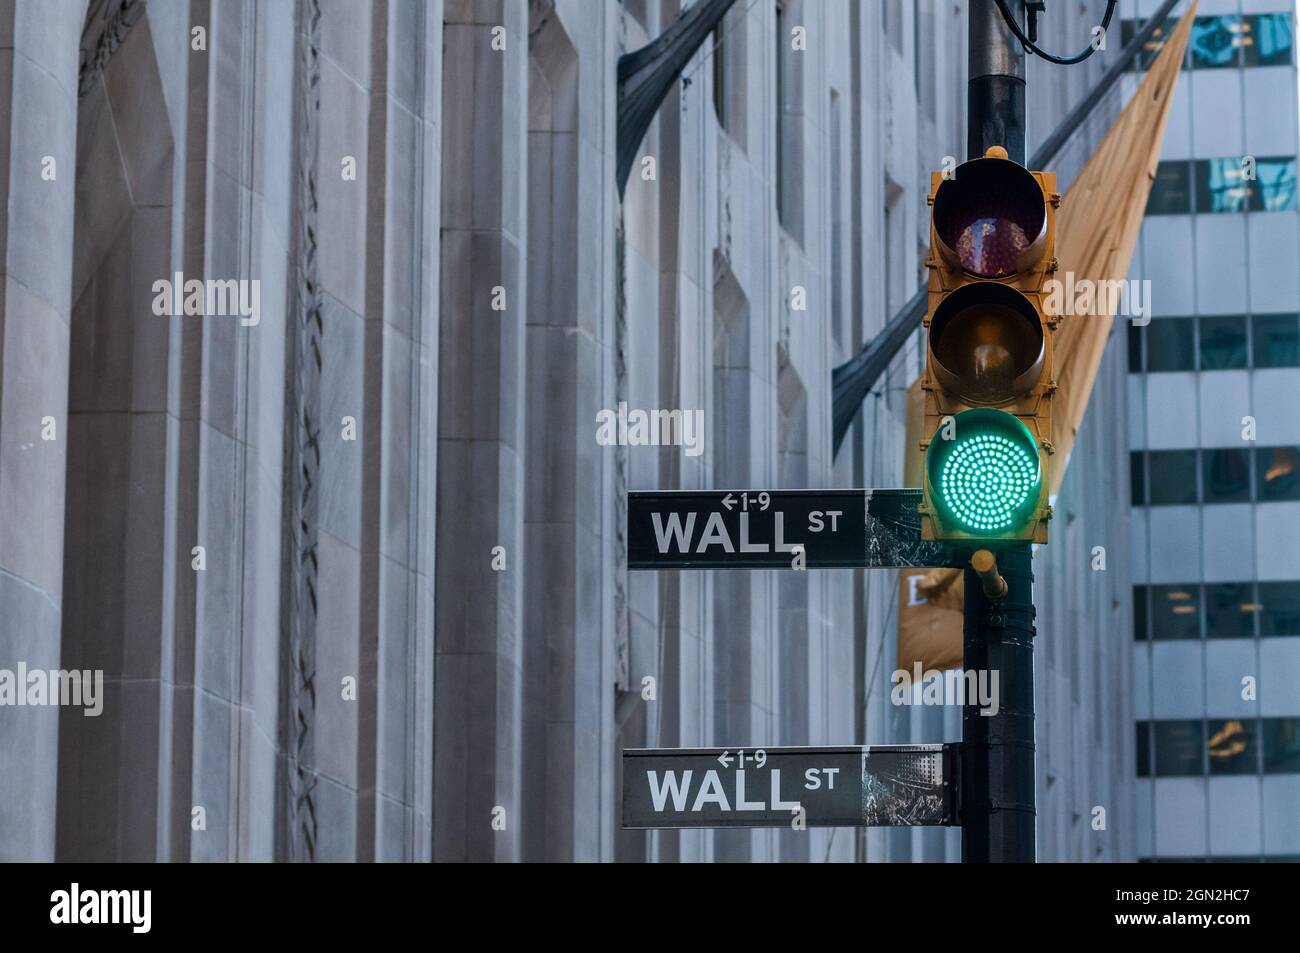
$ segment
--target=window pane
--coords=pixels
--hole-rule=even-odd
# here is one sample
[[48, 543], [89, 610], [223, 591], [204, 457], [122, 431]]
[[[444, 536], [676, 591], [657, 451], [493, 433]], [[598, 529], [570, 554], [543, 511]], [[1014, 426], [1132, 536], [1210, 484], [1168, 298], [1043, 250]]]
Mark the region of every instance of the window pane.
[[[1144, 45], [1143, 50], [1138, 56], [1133, 68], [1143, 70], [1147, 69], [1156, 57], [1176, 23], [1175, 18], [1166, 18], [1165, 23], [1157, 28]], [[1121, 48], [1127, 47], [1129, 43], [1141, 30], [1146, 21], [1142, 19], [1125, 19], [1121, 25]]]
[[1253, 774], [1258, 772], [1256, 730], [1254, 720], [1209, 721], [1207, 749], [1210, 774]]
[[1256, 210], [1279, 211], [1290, 211], [1296, 209], [1296, 160], [1292, 158], [1281, 158], [1258, 159], [1256, 164], [1257, 188], [1252, 190], [1251, 208]]
[[1146, 214], [1191, 214], [1191, 166], [1185, 159], [1166, 162], [1160, 162], [1150, 190]]
[[1259, 611], [1261, 636], [1300, 636], [1300, 582], [1260, 582], [1259, 587]]
[[1200, 635], [1199, 613], [1200, 587], [1195, 584], [1181, 585], [1166, 585], [1150, 587], [1152, 600], [1151, 607], [1152, 637], [1157, 640], [1199, 639]]
[[1221, 638], [1252, 637], [1254, 633], [1254, 620], [1258, 607], [1254, 599], [1252, 582], [1208, 584], [1205, 588], [1206, 638]]
[[1300, 366], [1300, 315], [1269, 315], [1252, 317], [1253, 327], [1254, 366], [1260, 368]]
[[1293, 773], [1300, 772], [1300, 718], [1269, 718], [1263, 720], [1262, 742], [1265, 773]]
[[1146, 641], [1149, 637], [1147, 603], [1147, 586], [1133, 586], [1134, 627], [1135, 641]]
[[1150, 737], [1151, 723], [1147, 721], [1137, 721], [1136, 726], [1137, 741], [1136, 746], [1137, 762], [1136, 777], [1151, 777], [1150, 754]]
[[[1242, 212], [1251, 206], [1251, 196], [1261, 190], [1253, 186], [1263, 186], [1260, 182], [1253, 183], [1246, 179], [1241, 159], [1236, 157], [1199, 160], [1194, 162], [1196, 197], [1196, 211], [1202, 213]], [[1262, 160], [1256, 162], [1256, 173], [1258, 178], [1258, 170]]]
[[1142, 371], [1142, 355], [1143, 331], [1142, 327], [1131, 322], [1128, 325], [1128, 370], [1132, 373], [1138, 373]]
[[1291, 15], [1286, 13], [1269, 13], [1244, 17], [1243, 49], [1246, 66], [1290, 65], [1292, 61], [1293, 27]]
[[1276, 447], [1274, 448], [1257, 448], [1256, 453], [1257, 487], [1259, 501], [1300, 500], [1300, 448], [1292, 447]]
[[1153, 451], [1148, 454], [1148, 479], [1147, 488], [1150, 505], [1192, 504], [1197, 502], [1196, 473], [1196, 450], [1179, 450], [1175, 451]]
[[[776, 49], [773, 60], [776, 74], [775, 87], [777, 107], [774, 111], [775, 129], [775, 193], [778, 222], [784, 224], [789, 220], [785, 202], [784, 172], [785, 132], [783, 120], [785, 111], [786, 79], [785, 67], [786, 63], [784, 38], [785, 32], [783, 2], [777, 0], [775, 7], [775, 35]], [[883, 19], [887, 13], [887, 6], [882, 4], [882, 25], [887, 26], [887, 21]]]
[[1204, 724], [1199, 720], [1175, 721], [1154, 721], [1154, 738], [1156, 775], [1161, 777], [1199, 775], [1204, 774], [1202, 755], [1204, 748]]
[[1222, 15], [1220, 16], [1197, 17], [1193, 23], [1190, 41], [1193, 68], [1222, 68], [1237, 66], [1237, 52], [1242, 40], [1243, 23], [1238, 15]]
[[727, 91], [726, 79], [728, 74], [726, 60], [724, 23], [720, 23], [715, 28], [708, 43], [712, 48], [713, 107], [720, 128], [727, 129], [727, 114], [725, 106]]
[[1144, 458], [1142, 453], [1130, 453], [1131, 500], [1132, 506], [1140, 506], [1146, 504], [1144, 470]]
[[1244, 316], [1200, 318], [1200, 366], [1202, 370], [1234, 369], [1247, 367], [1247, 351], [1246, 320]]
[[1151, 372], [1178, 371], [1190, 371], [1195, 368], [1193, 322], [1191, 318], [1172, 318], [1168, 319], [1154, 319], [1146, 326], [1147, 370]]
[[1245, 448], [1235, 449], [1207, 449], [1202, 451], [1204, 483], [1204, 502], [1213, 503], [1250, 501], [1249, 453]]

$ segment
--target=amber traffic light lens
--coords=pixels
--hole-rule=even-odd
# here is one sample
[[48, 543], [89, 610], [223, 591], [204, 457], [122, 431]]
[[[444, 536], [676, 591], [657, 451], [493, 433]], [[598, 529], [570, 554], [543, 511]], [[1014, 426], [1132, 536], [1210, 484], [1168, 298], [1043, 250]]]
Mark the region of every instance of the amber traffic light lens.
[[978, 283], [964, 286], [948, 296], [936, 310], [930, 325], [929, 343], [934, 369], [942, 385], [974, 404], [1001, 404], [1032, 390], [1041, 376], [1045, 359], [1045, 350], [1042, 326], [1033, 305], [1024, 295], [1002, 284]]
[[933, 220], [944, 256], [971, 274], [988, 278], [1006, 277], [1033, 266], [1043, 254], [1046, 230], [1046, 210], [1042, 190], [1032, 175], [1019, 164], [1005, 159], [985, 158], [967, 162], [956, 168], [953, 178], [943, 182], [935, 194]]

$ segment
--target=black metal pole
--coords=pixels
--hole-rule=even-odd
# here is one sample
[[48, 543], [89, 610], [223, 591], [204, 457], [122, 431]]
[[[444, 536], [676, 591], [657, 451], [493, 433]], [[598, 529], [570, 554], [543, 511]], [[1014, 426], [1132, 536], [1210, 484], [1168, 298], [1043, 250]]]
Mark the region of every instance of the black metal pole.
[[1035, 612], [1032, 599], [1032, 555], [1027, 544], [997, 551], [998, 570], [1008, 587], [1003, 599], [994, 601], [985, 596], [980, 576], [968, 567], [964, 574], [964, 669], [985, 674], [986, 685], [993, 690], [993, 672], [998, 676], [990, 716], [969, 689], [963, 710], [961, 790], [962, 850], [963, 863], [1034, 862], [1036, 854], [1033, 647]]
[[[1035, 633], [1030, 546], [1021, 545], [997, 551], [997, 564], [1008, 589], [1002, 599], [990, 599], [985, 593], [980, 575], [968, 567], [964, 572], [964, 667], [967, 672], [983, 673], [991, 690], [994, 672], [997, 676], [996, 714], [986, 715], [978, 697], [968, 690], [963, 709], [961, 788], [962, 800], [962, 854], [964, 862], [1034, 862], [1036, 854], [1035, 827], [1033, 641]], [[1025, 163], [1025, 57], [992, 0], [970, 0], [969, 17], [968, 158], [982, 157], [989, 146], [1002, 145], [1012, 160]]]
[[1026, 157], [1025, 122], [1025, 54], [1004, 22], [994, 0], [971, 0], [969, 7], [968, 36], [968, 159], [980, 158], [989, 146], [1003, 146], [1012, 160], [1024, 164]]

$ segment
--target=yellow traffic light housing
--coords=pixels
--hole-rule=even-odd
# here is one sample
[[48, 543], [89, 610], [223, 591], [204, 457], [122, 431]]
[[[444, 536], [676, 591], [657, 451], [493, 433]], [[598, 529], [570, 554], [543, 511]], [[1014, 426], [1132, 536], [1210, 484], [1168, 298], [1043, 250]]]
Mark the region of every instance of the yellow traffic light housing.
[[1045, 286], [1055, 272], [1055, 213], [1060, 204], [1054, 173], [1032, 172], [1007, 158], [1005, 150], [994, 146], [982, 157], [960, 165], [949, 175], [932, 173], [929, 305], [926, 317], [927, 359], [922, 388], [924, 394], [922, 539], [986, 543], [1047, 542], [1047, 491], [1051, 454], [1051, 405], [1056, 386], [1052, 373], [1052, 338], [1059, 320], [1044, 310]]

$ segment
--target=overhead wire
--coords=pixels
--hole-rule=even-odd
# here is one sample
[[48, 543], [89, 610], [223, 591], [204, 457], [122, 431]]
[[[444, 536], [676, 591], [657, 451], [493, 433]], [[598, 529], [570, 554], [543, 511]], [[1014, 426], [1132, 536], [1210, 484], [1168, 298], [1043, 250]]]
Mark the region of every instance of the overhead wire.
[[[1044, 51], [1025, 34], [1007, 6], [1007, 0], [994, 0], [1006, 24], [1022, 45], [1026, 51], [1057, 65], [1074, 65], [1084, 61], [1096, 52], [1098, 48], [1093, 42], [1080, 53], [1070, 57], [1059, 57]], [[1107, 0], [1107, 8], [1100, 25], [1103, 35], [1108, 28], [1118, 4], [1118, 0]]]

